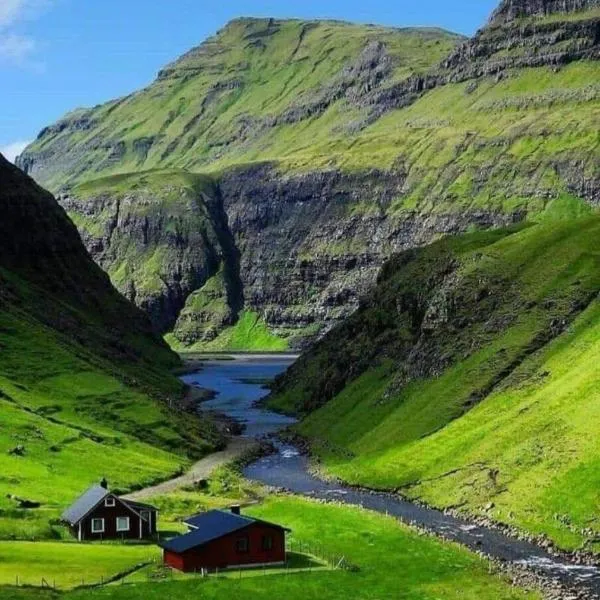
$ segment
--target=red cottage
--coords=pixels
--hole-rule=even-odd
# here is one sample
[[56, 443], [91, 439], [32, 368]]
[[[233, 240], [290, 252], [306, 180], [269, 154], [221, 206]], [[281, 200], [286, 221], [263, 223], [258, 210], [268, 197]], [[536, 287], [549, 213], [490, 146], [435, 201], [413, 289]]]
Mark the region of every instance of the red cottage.
[[80, 541], [132, 539], [144, 539], [153, 537], [157, 530], [157, 520], [158, 510], [153, 506], [123, 499], [110, 492], [107, 484], [105, 480], [100, 485], [90, 488], [67, 510], [63, 514], [61, 518], [69, 527], [73, 535]]
[[238, 507], [233, 507], [231, 512], [216, 510], [200, 514], [185, 521], [190, 529], [188, 533], [160, 544], [163, 549], [165, 565], [186, 572], [221, 569], [284, 564], [286, 560], [285, 537], [290, 530], [269, 522], [241, 515]]

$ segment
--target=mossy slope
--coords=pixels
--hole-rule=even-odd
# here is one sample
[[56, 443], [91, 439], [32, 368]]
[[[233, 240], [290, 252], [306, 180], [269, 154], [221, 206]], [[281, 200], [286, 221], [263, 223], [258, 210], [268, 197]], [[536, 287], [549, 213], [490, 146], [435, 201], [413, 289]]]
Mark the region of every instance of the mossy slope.
[[[106, 475], [116, 488], [130, 488], [171, 475], [188, 462], [190, 456], [209, 451], [221, 440], [211, 425], [178, 412], [183, 393], [181, 383], [168, 372], [179, 363], [177, 358], [154, 333], [146, 316], [116, 292], [105, 275], [86, 252], [76, 229], [53, 198], [0, 156], [0, 203], [2, 207], [0, 269], [0, 407], [0, 537], [54, 537], [61, 534], [51, 523], [83, 488]], [[28, 510], [21, 507], [22, 498], [41, 504], [38, 510]]]
[[598, 452], [595, 414], [600, 398], [597, 346], [599, 327], [600, 255], [597, 247], [600, 219], [595, 216], [569, 222], [551, 221], [521, 229], [451, 238], [420, 250], [402, 254], [384, 267], [377, 289], [365, 299], [357, 313], [304, 356], [278, 384], [270, 406], [309, 415], [298, 430], [310, 439], [328, 470], [352, 482], [383, 488], [400, 489], [404, 494], [440, 505], [482, 514], [555, 539], [562, 547], [596, 547], [598, 484], [594, 475]]

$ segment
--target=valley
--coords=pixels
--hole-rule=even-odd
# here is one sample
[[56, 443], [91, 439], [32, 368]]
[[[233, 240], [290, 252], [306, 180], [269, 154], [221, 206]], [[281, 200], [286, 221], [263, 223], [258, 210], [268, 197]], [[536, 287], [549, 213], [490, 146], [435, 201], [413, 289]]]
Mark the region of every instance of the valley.
[[[598, 0], [504, 0], [470, 38], [435, 27], [391, 27], [323, 19], [237, 18], [160, 70], [152, 84], [120, 98], [72, 111], [44, 128], [11, 164], [0, 156], [0, 598], [11, 600], [145, 599], [170, 597], [397, 600], [590, 600], [600, 596], [599, 438], [600, 386], [600, 9]], [[160, 544], [194, 534], [189, 517], [214, 510], [278, 528], [285, 564], [272, 560], [273, 542], [233, 544], [229, 529], [209, 539], [238, 554], [209, 573], [166, 568]], [[155, 538], [143, 540], [140, 504], [139, 539], [76, 540], [60, 517], [85, 489], [103, 482], [116, 497], [157, 507], [159, 526]], [[92, 533], [105, 532], [103, 518], [88, 514]], [[175, 554], [205, 550], [206, 539]]]

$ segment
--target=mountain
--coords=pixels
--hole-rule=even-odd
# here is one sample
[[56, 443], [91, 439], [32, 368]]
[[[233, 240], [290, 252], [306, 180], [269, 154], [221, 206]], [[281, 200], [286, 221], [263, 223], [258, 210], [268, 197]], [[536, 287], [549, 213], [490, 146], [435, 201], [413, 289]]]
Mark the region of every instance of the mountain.
[[572, 220], [559, 219], [533, 225], [447, 238], [424, 248], [403, 252], [385, 264], [375, 290], [361, 301], [359, 309], [305, 354], [276, 384], [269, 405], [305, 417], [296, 431], [307, 439], [326, 472], [358, 485], [395, 490], [408, 497], [443, 507], [486, 517], [527, 532], [548, 537], [562, 548], [598, 551], [598, 422], [595, 416], [600, 408], [600, 251], [598, 245], [600, 217], [596, 214]]
[[68, 503], [87, 486], [106, 475], [115, 487], [125, 489], [164, 478], [179, 471], [191, 458], [211, 450], [222, 441], [213, 426], [183, 412], [183, 386], [170, 372], [180, 361], [154, 332], [146, 315], [116, 292], [105, 273], [96, 265], [86, 251], [76, 229], [56, 200], [0, 155], [0, 240], [0, 422], [0, 538], [36, 538], [57, 536], [52, 523]]
[[207, 41], [161, 71], [156, 81], [144, 90], [97, 107], [75, 111], [44, 130], [19, 159], [19, 166], [56, 192], [80, 230], [94, 259], [107, 270], [119, 290], [149, 312], [157, 332], [172, 332], [168, 340], [176, 347], [243, 347], [258, 338], [260, 348], [302, 346], [351, 314], [374, 282], [383, 262], [396, 252], [426, 244], [445, 234], [508, 225], [554, 211], [557, 204], [572, 215], [600, 202], [600, 170], [597, 148], [600, 9], [596, 0], [504, 1], [488, 22], [471, 40], [436, 29], [397, 29], [324, 21], [236, 19]]

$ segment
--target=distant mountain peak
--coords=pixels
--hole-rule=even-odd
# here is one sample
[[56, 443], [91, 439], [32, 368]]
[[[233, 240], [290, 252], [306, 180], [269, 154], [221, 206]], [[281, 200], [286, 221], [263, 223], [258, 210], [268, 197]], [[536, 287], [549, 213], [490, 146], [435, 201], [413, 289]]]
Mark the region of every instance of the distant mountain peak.
[[600, 0], [504, 0], [493, 14], [491, 18], [491, 22], [510, 22], [520, 18], [529, 17], [541, 17], [550, 15], [563, 13], [567, 14], [590, 10], [596, 8], [600, 8]]

